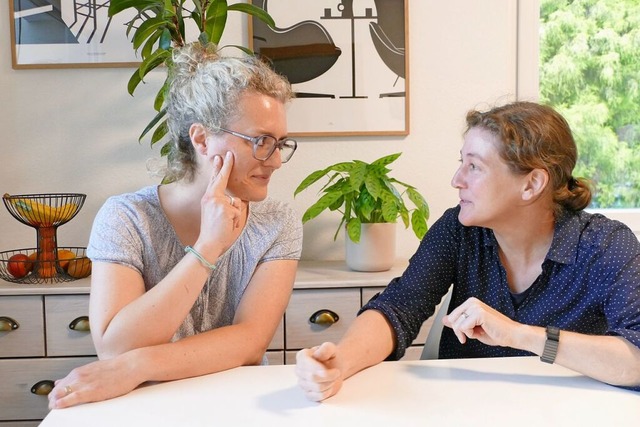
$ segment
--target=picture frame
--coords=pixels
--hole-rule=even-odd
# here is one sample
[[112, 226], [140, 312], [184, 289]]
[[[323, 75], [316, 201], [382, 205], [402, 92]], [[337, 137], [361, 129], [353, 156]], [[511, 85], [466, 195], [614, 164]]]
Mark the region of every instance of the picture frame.
[[9, 0], [9, 25], [11, 34], [12, 64], [13, 69], [56, 68], [127, 67], [137, 67], [141, 61], [137, 58], [126, 33], [126, 22], [132, 17], [124, 13], [112, 18], [108, 16], [109, 0]]
[[251, 19], [249, 25], [249, 47], [260, 57], [271, 64], [274, 69], [289, 80], [296, 95], [288, 109], [288, 124], [290, 136], [303, 136], [409, 135], [409, 94], [408, 0], [266, 0], [251, 0], [253, 4], [262, 7], [271, 15], [277, 25], [272, 29], [258, 19]]

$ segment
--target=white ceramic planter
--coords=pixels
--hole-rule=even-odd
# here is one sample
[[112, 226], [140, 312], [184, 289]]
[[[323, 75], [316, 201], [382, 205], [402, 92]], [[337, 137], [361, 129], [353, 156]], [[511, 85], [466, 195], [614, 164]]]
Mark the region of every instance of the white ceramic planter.
[[361, 224], [361, 237], [359, 243], [354, 243], [345, 233], [346, 262], [347, 266], [353, 270], [366, 272], [385, 271], [390, 269], [395, 264], [396, 229], [397, 223], [371, 223], [371, 224]]

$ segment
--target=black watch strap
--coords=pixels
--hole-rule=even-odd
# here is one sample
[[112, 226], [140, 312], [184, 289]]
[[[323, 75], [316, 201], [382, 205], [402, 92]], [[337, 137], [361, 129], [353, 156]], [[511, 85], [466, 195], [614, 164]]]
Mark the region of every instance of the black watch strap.
[[547, 326], [546, 331], [546, 340], [543, 352], [541, 358], [542, 362], [553, 364], [555, 360], [559, 344], [560, 330], [559, 328], [552, 326]]

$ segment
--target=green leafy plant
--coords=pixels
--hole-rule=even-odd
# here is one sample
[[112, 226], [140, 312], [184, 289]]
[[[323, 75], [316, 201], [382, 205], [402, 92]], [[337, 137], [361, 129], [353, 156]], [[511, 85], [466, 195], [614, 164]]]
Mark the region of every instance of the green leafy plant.
[[[410, 226], [418, 238], [422, 239], [428, 228], [429, 209], [426, 200], [414, 187], [390, 177], [388, 165], [397, 159], [402, 153], [397, 153], [380, 158], [371, 163], [356, 160], [349, 162], [341, 162], [313, 172], [302, 181], [294, 192], [295, 196], [323, 178], [328, 180], [319, 192], [323, 195], [305, 211], [302, 220], [304, 224], [327, 209], [342, 212], [342, 218], [334, 237], [334, 241], [343, 225], [346, 224], [347, 234], [353, 242], [359, 243], [362, 223], [394, 223], [401, 217], [406, 229]], [[408, 209], [404, 199], [405, 194], [415, 207]], [[405, 187], [401, 193], [395, 185]]]
[[[236, 11], [245, 13], [261, 20], [271, 26], [275, 26], [273, 19], [260, 7], [247, 3], [228, 4], [227, 0], [111, 0], [109, 7], [109, 16], [114, 16], [122, 12], [134, 10], [135, 14], [127, 24], [127, 36], [131, 38], [133, 48], [140, 57], [142, 62], [128, 81], [128, 91], [131, 96], [148, 73], [162, 65], [170, 66], [173, 47], [180, 47], [192, 42], [198, 42], [205, 46], [212, 45], [218, 46], [225, 28], [229, 11]], [[164, 101], [167, 87], [167, 78], [158, 92], [154, 101], [154, 108], [157, 113], [138, 138], [142, 140], [152, 129], [151, 146], [163, 139], [167, 132]], [[162, 155], [168, 154], [169, 145], [165, 143], [161, 150]], [[232, 45], [248, 54], [254, 53], [242, 46]], [[197, 40], [188, 40], [188, 33], [197, 34]]]

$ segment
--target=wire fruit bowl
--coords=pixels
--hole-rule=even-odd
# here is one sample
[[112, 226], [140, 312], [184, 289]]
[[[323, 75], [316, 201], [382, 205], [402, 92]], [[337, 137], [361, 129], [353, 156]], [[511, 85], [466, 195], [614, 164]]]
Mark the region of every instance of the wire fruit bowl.
[[86, 198], [85, 194], [65, 193], [54, 193], [48, 194], [13, 195], [3, 194], [3, 201], [6, 207], [12, 216], [24, 224], [37, 228], [57, 227], [71, 220], [79, 211], [83, 205]]
[[[82, 277], [74, 272], [78, 264], [87, 265], [90, 273], [90, 262], [85, 255], [86, 248], [79, 247], [57, 248], [57, 228], [71, 220], [79, 211], [82, 207], [86, 198], [86, 194], [70, 193], [51, 193], [49, 194], [34, 194], [14, 195], [4, 194], [3, 201], [10, 214], [20, 222], [36, 229], [37, 237], [37, 247], [18, 250], [5, 251], [0, 253], [0, 277], [5, 280], [18, 283], [47, 283], [71, 281]], [[69, 274], [67, 265], [73, 265], [73, 274]]]
[[0, 252], [0, 278], [6, 281], [17, 283], [34, 284], [72, 281], [89, 276], [91, 272], [91, 261], [86, 256], [86, 247], [57, 247], [55, 259], [51, 261], [38, 261], [38, 248], [25, 248]]

